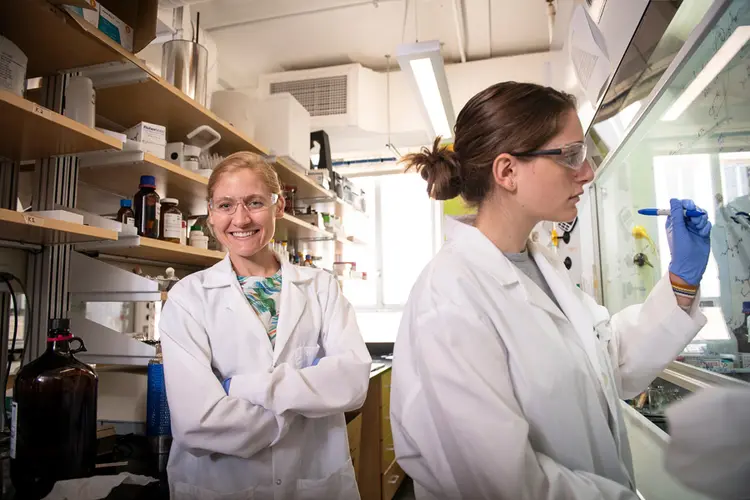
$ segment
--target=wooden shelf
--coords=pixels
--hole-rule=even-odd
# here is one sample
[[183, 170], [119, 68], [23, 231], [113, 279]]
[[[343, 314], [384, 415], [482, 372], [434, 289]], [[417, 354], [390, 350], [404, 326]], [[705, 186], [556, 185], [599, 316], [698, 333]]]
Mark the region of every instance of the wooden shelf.
[[8, 91], [0, 89], [0, 155], [14, 160], [33, 160], [53, 156], [108, 149], [122, 149], [121, 142], [94, 129], [24, 99]]
[[[97, 89], [97, 114], [126, 127], [132, 126], [143, 120], [167, 127], [169, 142], [183, 141], [186, 135], [200, 125], [209, 125], [222, 135], [222, 141], [211, 150], [224, 156], [239, 151], [249, 151], [264, 154], [268, 152], [229, 123], [188, 97], [165, 80], [148, 69], [142, 61], [78, 16], [67, 13], [42, 0], [6, 1], [0, 9], [0, 31], [19, 46], [29, 58], [28, 77], [53, 74], [59, 71], [111, 62], [125, 62], [141, 75], [138, 79], [116, 86], [109, 85]], [[275, 163], [282, 183], [296, 185], [298, 198], [329, 198], [338, 205], [346, 204], [282, 158]], [[61, 154], [104, 148], [88, 146], [76, 151], [65, 150]], [[107, 137], [108, 144], [114, 140], [97, 132], [96, 138]], [[32, 31], [23, 26], [35, 26]], [[38, 144], [50, 144], [47, 140]]]
[[282, 219], [277, 220], [276, 227], [275, 239], [281, 241], [285, 240], [308, 239], [333, 239], [334, 237], [332, 233], [313, 225], [291, 215], [285, 213]]
[[28, 57], [27, 78], [51, 75], [63, 70], [128, 59], [134, 57], [122, 47], [96, 28], [82, 20], [78, 21], [70, 15], [42, 0], [0, 1], [0, 33], [15, 43]]
[[70, 222], [30, 215], [15, 211], [0, 208], [0, 238], [8, 240], [44, 245], [109, 240], [118, 240], [117, 232]]
[[152, 73], [135, 58], [132, 62], [146, 73], [146, 81], [97, 89], [97, 113], [125, 127], [130, 127], [142, 121], [163, 125], [167, 128], [168, 142], [176, 142], [185, 141], [188, 133], [202, 125], [209, 125], [221, 135], [221, 142], [212, 148], [212, 152], [227, 155], [239, 151], [248, 151], [265, 154], [265, 150], [230, 124], [190, 98], [160, 77]]
[[122, 237], [118, 242], [104, 242], [91, 244], [77, 245], [75, 250], [86, 251], [95, 251], [104, 254], [157, 261], [162, 262], [166, 265], [173, 264], [179, 264], [202, 267], [209, 267], [224, 258], [225, 252], [206, 250], [145, 237], [131, 236], [133, 237]]
[[276, 163], [276, 169], [282, 184], [297, 186], [297, 191], [295, 195], [296, 199], [321, 198], [330, 198], [333, 200], [334, 194], [317, 183], [296, 167], [292, 165], [284, 159], [279, 158]]
[[124, 151], [119, 153], [91, 154], [81, 158], [79, 170], [79, 180], [87, 184], [124, 197], [131, 197], [137, 192], [141, 174], [155, 176], [157, 192], [163, 197], [175, 198], [179, 200], [179, 207], [183, 214], [202, 215], [207, 214], [207, 192], [208, 178], [159, 158], [151, 154], [138, 151]]
[[366, 245], [366, 242], [363, 241], [355, 237], [351, 236], [347, 237], [341, 236], [337, 236], [336, 240], [340, 243], [348, 244], [361, 245]]

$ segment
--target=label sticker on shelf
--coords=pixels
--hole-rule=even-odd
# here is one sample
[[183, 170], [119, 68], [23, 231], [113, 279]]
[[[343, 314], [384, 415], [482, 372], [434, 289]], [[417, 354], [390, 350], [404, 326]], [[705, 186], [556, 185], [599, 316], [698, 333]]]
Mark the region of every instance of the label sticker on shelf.
[[40, 115], [45, 115], [45, 108], [37, 104], [34, 104], [33, 108], [33, 112]]
[[31, 215], [24, 214], [23, 217], [26, 224], [38, 226], [44, 226], [44, 219], [42, 218]]

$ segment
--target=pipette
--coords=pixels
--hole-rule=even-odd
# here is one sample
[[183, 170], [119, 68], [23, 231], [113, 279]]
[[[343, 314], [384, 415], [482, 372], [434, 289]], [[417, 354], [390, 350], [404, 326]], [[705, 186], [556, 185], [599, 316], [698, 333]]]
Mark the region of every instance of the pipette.
[[[646, 208], [638, 210], [639, 214], [647, 216], [668, 216], [671, 214], [671, 210], [667, 209]], [[687, 217], [700, 217], [706, 214], [705, 212], [698, 210], [684, 210], [684, 215]]]

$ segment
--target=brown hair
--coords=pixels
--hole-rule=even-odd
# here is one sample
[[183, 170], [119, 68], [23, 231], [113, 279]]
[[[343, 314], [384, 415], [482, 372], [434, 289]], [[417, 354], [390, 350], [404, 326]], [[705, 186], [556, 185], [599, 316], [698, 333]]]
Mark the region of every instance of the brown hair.
[[227, 157], [216, 166], [210, 176], [207, 189], [208, 196], [208, 200], [212, 199], [216, 185], [223, 174], [242, 169], [248, 169], [258, 173], [264, 183], [271, 192], [280, 195], [282, 190], [278, 176], [272, 165], [262, 156], [254, 153], [244, 151], [235, 153]]
[[427, 182], [427, 193], [432, 199], [445, 200], [461, 195], [472, 207], [481, 204], [491, 192], [492, 185], [491, 180], [493, 164], [496, 157], [503, 153], [531, 151], [540, 148], [559, 132], [563, 116], [568, 112], [575, 109], [575, 98], [571, 95], [551, 88], [529, 83], [501, 82], [482, 91], [471, 98], [458, 115], [455, 127], [453, 149], [440, 145], [441, 137], [436, 138], [431, 149], [424, 147], [421, 152], [406, 155], [403, 160], [408, 169], [415, 168]]

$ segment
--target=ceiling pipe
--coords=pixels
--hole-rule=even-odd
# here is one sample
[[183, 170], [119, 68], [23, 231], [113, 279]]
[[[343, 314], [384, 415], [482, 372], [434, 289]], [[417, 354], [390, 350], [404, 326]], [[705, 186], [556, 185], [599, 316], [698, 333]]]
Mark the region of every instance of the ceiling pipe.
[[466, 52], [464, 42], [463, 32], [460, 11], [460, 4], [461, 0], [452, 0], [451, 2], [453, 10], [454, 26], [455, 24], [456, 35], [461, 61], [463, 63], [467, 62]]
[[301, 11], [252, 19], [244, 21], [240, 21], [222, 25], [213, 26], [205, 29], [208, 32], [216, 32], [249, 25], [265, 22], [285, 19], [316, 14], [348, 9], [352, 8], [368, 6], [377, 8], [380, 4], [396, 2], [400, 3], [404, 0], [378, 0], [375, 2], [372, 0], [361, 0], [349, 4], [332, 6], [319, 8], [314, 8]]

